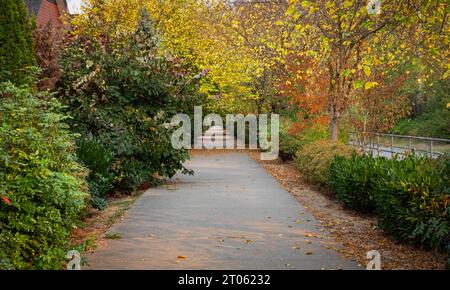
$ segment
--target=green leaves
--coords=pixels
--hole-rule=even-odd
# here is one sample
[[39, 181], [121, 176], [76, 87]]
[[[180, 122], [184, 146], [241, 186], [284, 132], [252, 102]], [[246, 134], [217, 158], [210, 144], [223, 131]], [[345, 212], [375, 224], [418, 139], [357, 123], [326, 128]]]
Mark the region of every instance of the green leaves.
[[330, 179], [329, 186], [335, 193], [336, 198], [344, 203], [349, 207], [355, 210], [366, 212], [370, 212], [375, 208], [373, 198], [373, 191], [374, 183], [380, 176], [376, 159], [370, 156], [362, 156], [355, 154], [350, 158], [340, 157], [336, 157], [330, 165]]
[[349, 77], [351, 73], [350, 69], [346, 69], [343, 71], [343, 75], [346, 77]]
[[0, 196], [7, 195], [13, 206], [0, 201], [0, 269], [60, 269], [64, 260], [65, 249], [74, 223], [83, 207], [87, 193], [84, 180], [85, 170], [76, 161], [74, 150], [74, 136], [66, 130], [66, 126], [62, 121], [67, 118], [60, 113], [61, 105], [55, 100], [44, 94], [35, 96], [28, 87], [16, 87], [9, 83], [0, 83], [0, 131], [0, 192]]
[[4, 0], [0, 8], [0, 59], [0, 82], [10, 81], [16, 84], [27, 84], [31, 85], [34, 81], [34, 77], [27, 73], [28, 68], [36, 64], [36, 60], [33, 51], [32, 24], [31, 20], [28, 16], [24, 1]]
[[446, 214], [450, 208], [448, 202], [450, 195], [448, 188], [448, 182], [450, 166], [450, 160], [448, 156], [442, 158], [438, 160], [431, 160], [426, 157], [421, 157], [410, 155], [401, 160], [397, 159], [375, 158], [371, 156], [354, 155], [350, 158], [336, 157], [330, 167], [330, 186], [337, 198], [353, 209], [360, 211], [373, 211], [378, 215], [380, 227], [399, 240], [421, 244], [429, 248], [445, 248], [450, 228], [450, 220]]
[[110, 150], [95, 139], [87, 139], [83, 138], [77, 142], [77, 155], [82, 163], [90, 170], [87, 180], [89, 185], [89, 189], [92, 197], [92, 202], [93, 206], [101, 210], [105, 209], [107, 205], [106, 198], [105, 200], [106, 195], [113, 187], [114, 175], [112, 170], [114, 158], [113, 154]]
[[364, 83], [362, 80], [356, 80], [353, 85], [354, 85], [355, 90], [356, 89], [358, 89], [362, 88], [362, 87]]

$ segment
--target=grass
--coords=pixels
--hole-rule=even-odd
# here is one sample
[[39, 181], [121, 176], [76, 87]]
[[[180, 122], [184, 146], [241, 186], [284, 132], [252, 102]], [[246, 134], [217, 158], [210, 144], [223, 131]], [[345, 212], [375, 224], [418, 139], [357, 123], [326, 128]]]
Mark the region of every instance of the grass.
[[119, 233], [108, 233], [105, 235], [105, 239], [109, 239], [111, 240], [115, 239], [119, 239], [123, 236]]

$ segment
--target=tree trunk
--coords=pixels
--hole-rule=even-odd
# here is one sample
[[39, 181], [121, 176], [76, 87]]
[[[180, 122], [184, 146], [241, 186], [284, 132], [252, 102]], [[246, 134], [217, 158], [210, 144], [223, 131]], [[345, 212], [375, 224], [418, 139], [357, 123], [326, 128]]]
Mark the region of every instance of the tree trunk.
[[330, 115], [329, 129], [330, 135], [330, 140], [333, 141], [338, 141], [339, 135], [339, 124], [338, 119], [333, 113], [331, 117]]
[[329, 98], [328, 96], [329, 109], [328, 113], [329, 117], [329, 137], [331, 141], [337, 141], [339, 136], [339, 119], [340, 113], [338, 110], [338, 101], [340, 101], [339, 96], [336, 88], [333, 83], [330, 87], [332, 88], [330, 91]]

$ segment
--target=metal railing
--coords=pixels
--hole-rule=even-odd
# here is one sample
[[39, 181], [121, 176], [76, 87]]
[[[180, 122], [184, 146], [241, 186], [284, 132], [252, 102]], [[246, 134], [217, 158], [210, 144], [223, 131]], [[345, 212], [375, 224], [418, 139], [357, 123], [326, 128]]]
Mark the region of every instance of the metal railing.
[[414, 153], [418, 155], [425, 155], [434, 158], [450, 153], [450, 139], [445, 139], [424, 137], [401, 135], [375, 133], [371, 132], [361, 133], [357, 133], [353, 132], [351, 136], [350, 144], [362, 150], [366, 154], [370, 153], [379, 157], [382, 156], [391, 158], [395, 155], [401, 156], [405, 156], [408, 154]]

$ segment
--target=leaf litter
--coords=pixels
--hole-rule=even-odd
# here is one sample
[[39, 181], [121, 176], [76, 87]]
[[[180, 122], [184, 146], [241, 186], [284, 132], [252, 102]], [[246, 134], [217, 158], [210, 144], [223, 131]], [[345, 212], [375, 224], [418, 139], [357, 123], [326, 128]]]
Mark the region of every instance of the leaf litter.
[[[325, 189], [310, 185], [303, 181], [299, 172], [295, 169], [293, 162], [269, 161], [260, 161], [259, 152], [249, 151], [248, 154], [276, 179], [282, 188], [289, 192], [304, 206], [305, 210], [314, 216], [321, 224], [342, 247], [334, 248], [346, 259], [356, 259], [362, 266], [367, 264], [366, 253], [372, 250], [377, 250], [381, 253], [383, 269], [444, 269], [446, 257], [444, 253], [429, 251], [410, 245], [398, 243], [377, 227], [377, 217], [361, 214], [347, 209], [338, 201], [333, 198]], [[315, 236], [307, 232], [306, 237]], [[302, 210], [299, 214], [306, 214]]]

